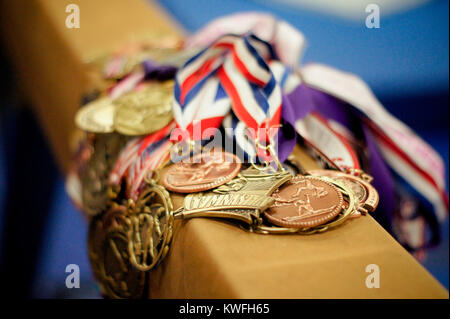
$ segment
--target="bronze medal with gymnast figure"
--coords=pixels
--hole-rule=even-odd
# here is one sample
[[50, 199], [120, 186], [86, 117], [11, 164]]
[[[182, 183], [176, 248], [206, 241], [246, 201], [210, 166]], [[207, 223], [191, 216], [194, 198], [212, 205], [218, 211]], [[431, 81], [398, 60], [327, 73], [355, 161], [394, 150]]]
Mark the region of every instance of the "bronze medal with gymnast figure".
[[344, 202], [342, 193], [332, 184], [324, 180], [319, 178], [297, 175], [287, 182], [276, 191], [272, 195], [274, 202], [270, 208], [263, 213], [266, 219], [277, 226], [291, 228], [308, 228], [321, 225], [333, 219], [342, 211]]
[[189, 162], [178, 162], [172, 165], [162, 176], [162, 184], [170, 191], [182, 193], [191, 193], [209, 190], [215, 188], [228, 182], [234, 178], [240, 171], [241, 167], [241, 163], [237, 156], [233, 154], [225, 152], [209, 152], [195, 155], [189, 159]]

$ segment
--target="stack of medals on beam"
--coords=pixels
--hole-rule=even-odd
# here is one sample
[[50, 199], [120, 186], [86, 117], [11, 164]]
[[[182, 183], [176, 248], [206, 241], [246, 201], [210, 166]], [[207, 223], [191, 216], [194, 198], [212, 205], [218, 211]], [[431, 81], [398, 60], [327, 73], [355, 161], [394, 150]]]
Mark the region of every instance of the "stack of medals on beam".
[[[241, 158], [220, 148], [206, 151], [197, 140], [189, 138], [178, 143], [169, 139], [172, 129], [182, 127], [173, 117], [174, 85], [178, 85], [175, 75], [178, 69], [193, 53], [180, 50], [179, 46], [165, 48], [163, 58], [159, 54], [162, 49], [149, 48], [113, 55], [109, 59], [101, 58], [103, 74], [109, 85], [108, 89], [79, 110], [75, 119], [77, 126], [87, 133], [79, 153], [76, 173], [81, 185], [79, 205], [90, 218], [90, 226], [88, 244], [91, 264], [104, 296], [112, 298], [139, 298], [147, 295], [148, 271], [158, 265], [167, 254], [171, 243], [174, 220], [199, 217], [231, 220], [239, 227], [255, 233], [268, 234], [282, 234], [287, 233], [310, 234], [325, 231], [341, 224], [348, 219], [375, 209], [378, 201], [377, 193], [366, 180], [342, 172], [329, 170], [305, 172], [298, 162], [286, 160], [281, 164], [274, 153], [275, 162], [257, 161]], [[184, 205], [174, 210], [169, 192], [185, 194]], [[174, 162], [169, 152], [187, 146], [187, 153]], [[215, 107], [221, 103], [212, 100], [210, 106]], [[201, 105], [189, 106], [202, 109]], [[212, 86], [207, 89], [218, 90]]]
[[[147, 296], [149, 270], [157, 266], [167, 254], [171, 243], [174, 220], [193, 218], [225, 219], [248, 231], [260, 234], [308, 234], [321, 233], [341, 225], [348, 220], [374, 211], [378, 204], [378, 193], [371, 184], [372, 177], [363, 171], [359, 162], [367, 162], [367, 155], [359, 150], [353, 140], [322, 117], [320, 109], [311, 108], [311, 96], [304, 94], [306, 87], [297, 64], [303, 45], [303, 35], [287, 24], [265, 15], [257, 15], [232, 23], [225, 23], [223, 29], [210, 26], [208, 38], [202, 32], [185, 42], [160, 39], [152, 44], [139, 44], [108, 57], [99, 58], [93, 62], [108, 82], [108, 89], [78, 111], [75, 119], [78, 127], [87, 133], [75, 158], [76, 168], [69, 176], [68, 188], [74, 200], [90, 217], [89, 254], [93, 269], [104, 296], [112, 298], [141, 298]], [[305, 170], [292, 153], [298, 142], [321, 164], [323, 169]], [[235, 148], [210, 147], [218, 132], [234, 142]], [[170, 193], [185, 194], [183, 205], [174, 209]], [[273, 28], [257, 29], [258, 24], [245, 19], [269, 19]], [[224, 30], [230, 27], [229, 33], [212, 35], [215, 30]], [[314, 83], [311, 70], [307, 78]], [[211, 43], [200, 43], [206, 37]]]

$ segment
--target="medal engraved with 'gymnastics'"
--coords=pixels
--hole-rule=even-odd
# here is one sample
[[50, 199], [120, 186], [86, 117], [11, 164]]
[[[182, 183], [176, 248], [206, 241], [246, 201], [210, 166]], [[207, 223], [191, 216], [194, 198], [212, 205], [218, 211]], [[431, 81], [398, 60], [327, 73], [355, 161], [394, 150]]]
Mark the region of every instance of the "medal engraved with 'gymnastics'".
[[255, 169], [250, 168], [243, 171], [234, 179], [226, 184], [206, 193], [191, 194], [185, 197], [183, 210], [179, 212], [181, 218], [206, 217], [210, 217], [229, 218], [239, 220], [248, 224], [254, 223], [255, 219], [259, 219], [260, 214], [270, 206], [274, 200], [270, 195], [281, 185], [287, 181], [292, 177], [289, 173], [284, 171], [271, 174], [264, 173]]

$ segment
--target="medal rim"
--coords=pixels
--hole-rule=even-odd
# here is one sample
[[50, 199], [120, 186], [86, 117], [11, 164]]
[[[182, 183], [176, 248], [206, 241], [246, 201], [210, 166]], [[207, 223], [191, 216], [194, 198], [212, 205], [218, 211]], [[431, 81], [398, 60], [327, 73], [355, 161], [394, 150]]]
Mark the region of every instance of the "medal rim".
[[[83, 130], [88, 132], [95, 133], [110, 133], [114, 132], [114, 122], [115, 106], [112, 101], [108, 96], [103, 96], [85, 105], [76, 112], [75, 118], [75, 122], [78, 127]], [[111, 125], [104, 125], [97, 123], [92, 115], [106, 108], [109, 108], [108, 112], [110, 112], [111, 118]], [[89, 125], [89, 122], [94, 123], [96, 127]]]
[[376, 209], [379, 203], [379, 195], [377, 191], [374, 186], [367, 182], [353, 175], [338, 171], [322, 169], [317, 169], [313, 170], [308, 170], [308, 173], [316, 177], [322, 176], [326, 176], [331, 178], [336, 177], [343, 177], [349, 179], [358, 183], [365, 189], [366, 195], [364, 201], [360, 202], [359, 206], [361, 206], [366, 209], [372, 212]]

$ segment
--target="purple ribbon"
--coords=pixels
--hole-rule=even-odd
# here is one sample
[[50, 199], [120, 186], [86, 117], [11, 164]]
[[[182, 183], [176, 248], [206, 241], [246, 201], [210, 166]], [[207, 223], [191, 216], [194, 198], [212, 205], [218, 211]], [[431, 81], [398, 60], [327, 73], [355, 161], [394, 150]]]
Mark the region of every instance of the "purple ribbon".
[[155, 79], [159, 81], [163, 81], [171, 79], [173, 79], [178, 69], [175, 67], [171, 65], [160, 65], [155, 62], [151, 60], [146, 60], [142, 62], [142, 65], [144, 69], [146, 79]]
[[316, 111], [326, 118], [335, 120], [355, 134], [356, 138], [365, 139], [367, 145], [369, 161], [369, 167], [364, 169], [374, 177], [373, 185], [379, 193], [381, 200], [375, 216], [379, 223], [389, 231], [391, 228], [391, 223], [395, 207], [395, 199], [394, 182], [393, 177], [380, 152], [369, 129], [363, 124], [360, 117], [363, 116], [349, 105], [328, 94], [301, 84], [292, 93], [283, 96], [282, 119], [283, 127], [279, 134], [279, 147], [278, 151], [280, 160], [283, 161], [288, 157], [296, 143], [295, 121], [304, 117], [312, 111]]
[[383, 159], [370, 130], [363, 123], [362, 126], [368, 151], [369, 166], [369, 171], [374, 179], [372, 184], [378, 192], [381, 199], [378, 206], [377, 212], [374, 217], [386, 230], [390, 232], [392, 223], [393, 215], [396, 208], [395, 189], [394, 180], [390, 170]]
[[288, 95], [283, 94], [282, 101], [282, 111], [281, 120], [282, 127], [278, 134], [278, 158], [283, 162], [291, 154], [297, 139], [297, 134], [295, 128], [295, 121], [304, 117], [314, 110], [314, 103], [310, 94], [309, 88], [302, 84]]

